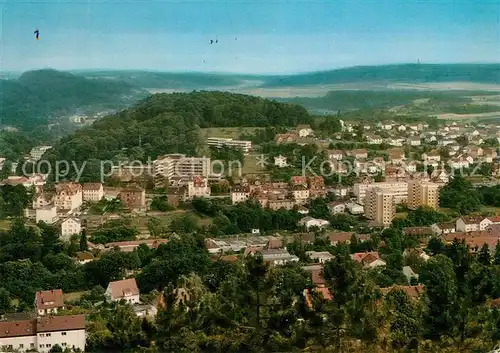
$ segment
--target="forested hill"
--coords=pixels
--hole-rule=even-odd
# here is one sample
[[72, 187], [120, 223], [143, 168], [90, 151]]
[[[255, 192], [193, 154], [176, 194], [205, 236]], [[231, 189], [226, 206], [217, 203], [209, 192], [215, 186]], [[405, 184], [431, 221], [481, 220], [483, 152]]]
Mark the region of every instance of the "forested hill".
[[70, 113], [74, 110], [83, 108], [87, 106], [122, 107], [131, 102], [135, 102], [139, 99], [146, 97], [148, 93], [129, 84], [122, 82], [100, 78], [96, 79], [90, 79], [64, 72], [48, 69], [31, 71], [23, 73], [17, 80], [0, 80], [0, 124], [26, 128], [43, 122], [47, 117], [58, 114]]
[[158, 94], [151, 96], [135, 106], [100, 120], [89, 127], [81, 129], [74, 134], [63, 138], [45, 157], [51, 161], [62, 160], [74, 161], [80, 164], [87, 160], [86, 173], [99, 173], [99, 160], [119, 160], [128, 159], [145, 161], [148, 157], [155, 158], [159, 155], [167, 153], [183, 153], [195, 155], [203, 144], [200, 138], [200, 128], [207, 127], [270, 126], [294, 126], [300, 123], [312, 123], [312, 118], [303, 107], [281, 103], [251, 96], [219, 92], [192, 92], [192, 93]]
[[359, 66], [334, 70], [274, 77], [266, 81], [263, 87], [286, 87], [307, 86], [331, 84], [354, 83], [381, 83], [388, 82], [411, 83], [452, 82], [462, 82], [483, 83], [500, 84], [500, 64], [397, 64], [395, 65], [371, 66]]

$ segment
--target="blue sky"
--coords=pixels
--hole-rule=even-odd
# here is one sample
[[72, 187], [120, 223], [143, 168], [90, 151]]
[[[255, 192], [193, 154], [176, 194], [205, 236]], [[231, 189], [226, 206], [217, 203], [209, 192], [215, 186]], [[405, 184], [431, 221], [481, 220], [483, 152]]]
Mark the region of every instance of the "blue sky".
[[[66, 70], [87, 68], [144, 69], [168, 71], [210, 71], [252, 73], [288, 73], [321, 70], [358, 65], [416, 62], [446, 63], [465, 62], [500, 62], [500, 0], [459, 0], [455, 1], [427, 0], [390, 0], [258, 1], [206, 1], [52, 0], [0, 0], [1, 14], [0, 58], [2, 70], [23, 70], [47, 67]], [[36, 41], [33, 34], [35, 28], [40, 29], [40, 40]], [[208, 45], [209, 39], [219, 39], [218, 45]]]

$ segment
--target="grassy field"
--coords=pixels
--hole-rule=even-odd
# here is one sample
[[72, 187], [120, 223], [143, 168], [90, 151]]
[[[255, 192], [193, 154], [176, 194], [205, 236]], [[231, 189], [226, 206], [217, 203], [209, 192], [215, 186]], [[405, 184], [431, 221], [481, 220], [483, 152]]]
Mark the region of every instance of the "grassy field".
[[132, 226], [136, 227], [142, 234], [149, 233], [147, 229], [147, 225], [150, 218], [156, 218], [160, 220], [163, 225], [168, 227], [170, 223], [174, 220], [183, 216], [189, 214], [196, 218], [198, 222], [201, 226], [210, 225], [213, 219], [206, 217], [201, 217], [195, 212], [191, 210], [176, 210], [172, 211], [163, 213], [157, 212], [150, 212], [150, 215], [146, 216], [136, 217], [132, 218], [131, 221]]
[[10, 229], [11, 221], [7, 220], [0, 220], [0, 230], [6, 230]]
[[75, 301], [80, 299], [82, 295], [86, 293], [85, 291], [82, 291], [80, 292], [64, 293], [63, 295], [65, 303], [66, 302], [70, 302]]
[[[266, 169], [261, 166], [260, 161], [260, 154], [250, 154], [246, 156], [245, 155], [244, 164], [242, 170], [243, 175], [244, 174], [248, 174], [265, 173]], [[268, 162], [274, 162], [269, 159]], [[236, 177], [236, 174], [232, 174], [235, 175]]]

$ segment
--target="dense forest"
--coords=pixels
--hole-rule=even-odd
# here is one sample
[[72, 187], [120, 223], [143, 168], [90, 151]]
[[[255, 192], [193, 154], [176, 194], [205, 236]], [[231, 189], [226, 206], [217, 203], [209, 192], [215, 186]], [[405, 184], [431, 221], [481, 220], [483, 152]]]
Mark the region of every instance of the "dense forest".
[[90, 79], [64, 72], [48, 69], [29, 71], [22, 74], [17, 80], [0, 80], [0, 97], [1, 115], [0, 124], [15, 126], [30, 131], [34, 126], [46, 124], [48, 118], [58, 114], [67, 114], [87, 106], [97, 105], [101, 107], [123, 107], [147, 96], [147, 92], [134, 86], [119, 81], [100, 78], [96, 79]]
[[200, 140], [200, 128], [206, 127], [257, 126], [295, 126], [300, 123], [312, 123], [313, 119], [304, 108], [295, 105], [285, 104], [250, 96], [218, 92], [191, 92], [193, 93], [156, 94], [144, 100], [136, 106], [104, 118], [89, 127], [81, 129], [72, 135], [61, 139], [45, 157], [54, 163], [58, 160], [75, 161], [79, 165], [86, 161], [85, 174], [99, 176], [100, 160], [120, 161], [125, 160], [137, 160], [146, 161], [149, 156], [153, 160], [159, 155], [167, 153], [185, 153], [191, 155], [197, 155], [204, 142]]

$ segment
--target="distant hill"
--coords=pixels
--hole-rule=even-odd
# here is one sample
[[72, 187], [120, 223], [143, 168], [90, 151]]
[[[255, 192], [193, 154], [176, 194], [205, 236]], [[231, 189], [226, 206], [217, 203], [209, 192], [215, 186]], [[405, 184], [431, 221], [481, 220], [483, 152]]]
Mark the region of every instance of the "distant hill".
[[371, 66], [359, 66], [334, 70], [282, 76], [277, 76], [269, 78], [263, 85], [263, 87], [289, 87], [363, 82], [369, 83], [382, 82], [419, 83], [442, 82], [466, 82], [481, 83], [500, 84], [500, 64], [399, 64], [397, 65]]
[[313, 119], [303, 107], [264, 99], [258, 97], [214, 91], [215, 92], [201, 92], [166, 94], [155, 94], [145, 99], [135, 106], [113, 115], [102, 118], [91, 126], [80, 129], [72, 135], [63, 138], [44, 156], [53, 163], [57, 160], [71, 160], [81, 164], [86, 160], [85, 177], [89, 180], [99, 180], [100, 166], [99, 160], [111, 160], [116, 161], [125, 159], [146, 161], [148, 157], [155, 158], [159, 155], [170, 153], [182, 153], [196, 155], [205, 144], [201, 139], [201, 127], [212, 127], [295, 126], [302, 123], [309, 124], [313, 123]]
[[265, 76], [243, 75], [234, 74], [212, 73], [195, 72], [177, 73], [147, 71], [133, 70], [128, 71], [126, 70], [94, 70], [90, 71], [80, 70], [73, 73], [89, 78], [104, 78], [122, 81], [130, 84], [136, 86], [149, 89], [168, 89], [189, 90], [228, 87], [233, 87], [250, 84], [254, 86], [259, 86], [266, 78]]
[[103, 79], [89, 79], [69, 73], [46, 69], [25, 72], [16, 79], [10, 80], [0, 80], [0, 110], [1, 124], [23, 127], [33, 126], [54, 114], [63, 114], [88, 106], [95, 106], [122, 108], [148, 95], [144, 90], [123, 82]]

